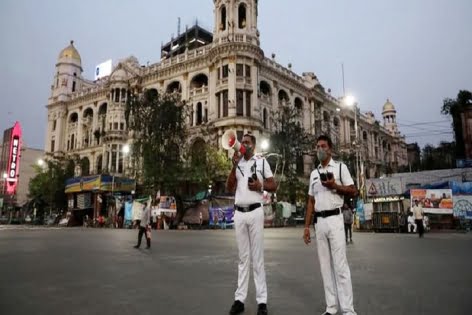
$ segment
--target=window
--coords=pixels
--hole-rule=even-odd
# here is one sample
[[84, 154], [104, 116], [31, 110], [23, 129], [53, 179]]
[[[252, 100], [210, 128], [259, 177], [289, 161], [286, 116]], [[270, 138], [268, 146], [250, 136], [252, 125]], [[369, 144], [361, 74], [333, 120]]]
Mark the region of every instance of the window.
[[246, 65], [245, 68], [246, 71], [245, 76], [249, 78], [251, 77], [251, 67], [248, 65]]
[[114, 130], [118, 130], [118, 124], [116, 121], [113, 126], [114, 128], [113, 127]]
[[228, 90], [226, 90], [222, 92], [223, 96], [223, 117], [227, 117], [228, 115]]
[[55, 140], [51, 140], [50, 151], [53, 152], [55, 151]]
[[221, 69], [219, 66], [217, 69], [217, 79], [220, 80], [221, 78]]
[[120, 130], [124, 130], [124, 123], [120, 123]]
[[73, 81], [72, 88], [72, 92], [75, 92], [76, 88], [76, 83], [77, 82]]
[[227, 78], [228, 77], [229, 69], [228, 65], [224, 65], [222, 68], [222, 76], [223, 78]]
[[226, 22], [227, 24], [226, 17], [226, 8], [224, 5], [221, 9], [220, 26], [220, 30], [226, 30]]
[[71, 136], [71, 138], [70, 149], [73, 150], [75, 145], [75, 137], [73, 133]]
[[196, 125], [201, 125], [203, 121], [203, 112], [202, 103], [199, 102], [197, 105], [197, 110]]
[[53, 122], [52, 130], [55, 131], [56, 129], [57, 122], [55, 119]]
[[251, 116], [251, 99], [252, 93], [250, 91], [246, 91], [246, 116], [249, 117]]
[[263, 122], [264, 128], [268, 129], [266, 128], [268, 128], [267, 125], [267, 109], [264, 108], [263, 113]]
[[204, 121], [205, 123], [208, 122], [208, 110], [209, 109], [205, 108], [204, 113]]
[[114, 100], [115, 102], [119, 102], [120, 92], [120, 90], [119, 89], [115, 89], [114, 96]]
[[236, 76], [241, 77], [245, 75], [243, 73], [244, 69], [244, 65], [242, 64], [236, 64]]
[[240, 4], [238, 10], [238, 25], [240, 29], [242, 29], [246, 27], [246, 5], [244, 4]]
[[244, 91], [239, 89], [237, 89], [236, 92], [236, 115], [239, 116], [243, 116], [244, 114]]
[[221, 94], [219, 93], [216, 94], [217, 104], [218, 118], [221, 118]]
[[109, 130], [112, 130], [112, 123], [109, 123]]

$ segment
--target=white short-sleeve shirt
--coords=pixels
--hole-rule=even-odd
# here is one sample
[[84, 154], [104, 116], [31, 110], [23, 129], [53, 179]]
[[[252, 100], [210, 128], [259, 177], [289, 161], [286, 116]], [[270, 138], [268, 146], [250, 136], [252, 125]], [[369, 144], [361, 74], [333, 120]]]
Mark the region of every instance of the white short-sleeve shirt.
[[[315, 201], [315, 211], [321, 211], [330, 210], [342, 207], [344, 203], [344, 199], [342, 195], [337, 194], [334, 190], [328, 189], [321, 184], [320, 173], [325, 173], [330, 172], [334, 174], [335, 181], [339, 185], [347, 186], [354, 185], [354, 182], [347, 167], [344, 163], [337, 162], [331, 159], [326, 167], [322, 167], [321, 164], [311, 173], [308, 194], [314, 197]], [[341, 173], [340, 170], [340, 163], [341, 165]], [[342, 177], [342, 183], [340, 182]]]
[[256, 173], [259, 181], [263, 184], [263, 178], [267, 179], [273, 177], [272, 171], [268, 162], [265, 158], [255, 155], [247, 161], [243, 158], [239, 162], [236, 168], [236, 174], [237, 184], [235, 196], [235, 204], [239, 206], [247, 206], [254, 203], [263, 203], [263, 196], [262, 192], [258, 191], [253, 191], [249, 190], [248, 183], [248, 178], [252, 176], [253, 173]]

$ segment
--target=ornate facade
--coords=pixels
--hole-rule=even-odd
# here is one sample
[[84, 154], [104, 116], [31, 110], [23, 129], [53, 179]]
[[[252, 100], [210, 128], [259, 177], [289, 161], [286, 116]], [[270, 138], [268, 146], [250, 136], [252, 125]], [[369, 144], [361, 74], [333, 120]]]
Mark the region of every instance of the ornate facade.
[[[386, 162], [397, 167], [408, 164], [406, 145], [398, 130], [395, 119], [396, 113], [394, 106], [389, 102], [385, 104], [383, 112], [384, 124], [377, 122], [372, 113], [358, 114], [358, 142], [354, 130], [354, 111], [343, 108], [342, 103], [323, 89], [314, 73], [308, 72], [299, 75], [293, 72], [290, 65], [286, 67], [277, 63], [273, 54], [271, 58], [266, 57], [261, 49], [258, 27], [257, 0], [214, 0], [214, 29], [212, 33], [202, 29], [197, 25], [163, 46], [160, 62], [145, 66], [140, 65], [136, 58], [130, 57], [118, 63], [109, 76], [93, 82], [82, 77], [81, 58], [73, 43], [60, 52], [48, 105], [48, 119], [46, 152], [55, 153], [75, 154], [88, 160], [90, 173], [99, 173], [105, 170], [114, 174], [126, 173], [124, 146], [132, 141], [129, 136], [124, 115], [127, 98], [130, 92], [154, 89], [159, 92], [178, 93], [191, 109], [192, 114], [187, 121], [195, 142], [198, 137], [221, 147], [220, 136], [228, 129], [235, 129], [239, 135], [250, 131], [260, 139], [269, 136], [273, 129], [272, 122], [280, 105], [287, 105], [299, 112], [299, 119], [307, 131], [315, 135], [330, 134], [339, 152], [351, 152], [357, 149], [365, 163], [368, 176], [379, 176]], [[312, 168], [312, 158], [306, 157], [304, 166], [307, 174]], [[201, 136], [199, 132], [203, 126], [212, 132], [209, 136]]]

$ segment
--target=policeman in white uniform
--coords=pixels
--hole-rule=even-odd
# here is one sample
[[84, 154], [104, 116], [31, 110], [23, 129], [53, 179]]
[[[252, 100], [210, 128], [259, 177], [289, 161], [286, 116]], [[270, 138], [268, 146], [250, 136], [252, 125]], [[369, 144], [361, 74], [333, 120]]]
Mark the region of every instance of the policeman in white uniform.
[[227, 179], [227, 191], [235, 193], [235, 204], [234, 223], [239, 255], [238, 278], [238, 287], [235, 293], [235, 300], [229, 313], [230, 315], [243, 313], [248, 290], [251, 256], [252, 260], [256, 292], [256, 298], [258, 305], [258, 315], [268, 314], [267, 305], [267, 290], [264, 266], [264, 249], [263, 244], [264, 214], [262, 206], [264, 191], [272, 192], [276, 190], [276, 186], [270, 166], [265, 158], [253, 155], [256, 144], [256, 139], [253, 135], [247, 134], [243, 138], [241, 144], [247, 149], [243, 157], [236, 151], [233, 157], [233, 167]]
[[327, 305], [325, 315], [336, 314], [338, 310], [338, 300], [343, 314], [357, 314], [354, 310], [351, 276], [346, 256], [346, 243], [344, 239], [344, 223], [341, 208], [344, 202], [343, 196], [355, 196], [357, 191], [346, 164], [334, 161], [331, 157], [332, 141], [328, 136], [320, 136], [317, 140], [317, 156], [321, 163], [311, 174], [304, 233], [303, 237], [306, 244], [311, 243], [309, 226], [312, 221], [313, 210], [315, 217], [315, 229], [318, 253], [325, 293], [325, 299]]

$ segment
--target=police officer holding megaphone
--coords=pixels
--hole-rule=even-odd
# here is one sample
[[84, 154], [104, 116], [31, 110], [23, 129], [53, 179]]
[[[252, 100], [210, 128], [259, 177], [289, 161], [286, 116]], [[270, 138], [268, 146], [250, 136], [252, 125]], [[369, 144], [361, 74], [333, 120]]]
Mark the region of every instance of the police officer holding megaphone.
[[258, 315], [268, 314], [267, 305], [267, 289], [264, 265], [264, 250], [263, 245], [264, 239], [263, 232], [264, 226], [263, 195], [264, 191], [272, 192], [276, 191], [277, 186], [268, 162], [263, 157], [255, 156], [256, 137], [250, 134], [244, 135], [241, 143], [238, 142], [236, 133], [230, 129], [222, 136], [223, 148], [235, 150], [232, 160], [233, 166], [226, 183], [228, 192], [235, 193], [235, 204], [234, 223], [239, 254], [238, 277], [238, 287], [235, 293], [234, 302], [228, 314], [241, 314], [244, 310], [244, 305], [247, 295], [250, 274], [249, 270], [251, 258], [253, 266], [256, 291], [256, 300], [258, 304]]

